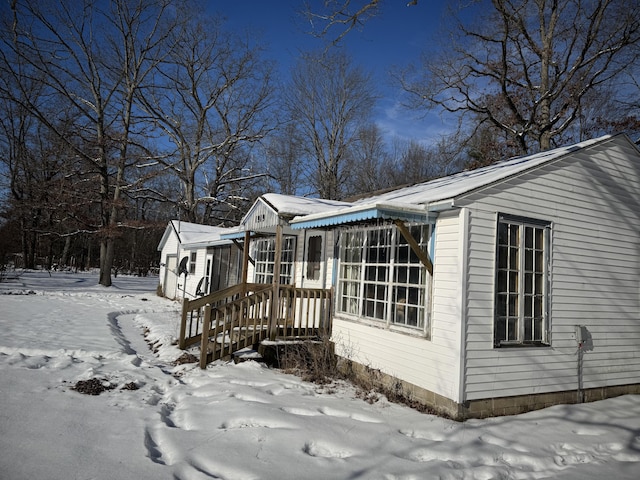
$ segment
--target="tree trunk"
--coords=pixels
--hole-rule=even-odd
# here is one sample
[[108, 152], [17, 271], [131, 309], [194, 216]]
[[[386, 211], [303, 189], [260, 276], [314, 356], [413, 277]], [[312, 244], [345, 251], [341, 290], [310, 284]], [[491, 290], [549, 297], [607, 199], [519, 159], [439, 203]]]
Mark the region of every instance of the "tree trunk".
[[61, 257], [60, 262], [60, 267], [67, 266], [70, 247], [71, 245], [71, 236], [67, 236], [65, 239], [65, 243]]
[[111, 273], [111, 269], [113, 262], [113, 239], [109, 238], [101, 239], [100, 250], [100, 269], [99, 284], [108, 287], [112, 286]]

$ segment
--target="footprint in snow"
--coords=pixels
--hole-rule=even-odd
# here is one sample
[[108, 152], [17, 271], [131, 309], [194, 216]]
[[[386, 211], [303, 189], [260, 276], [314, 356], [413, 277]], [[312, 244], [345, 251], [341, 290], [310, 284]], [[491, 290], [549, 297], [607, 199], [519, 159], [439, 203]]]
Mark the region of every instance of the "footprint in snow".
[[339, 446], [325, 443], [310, 441], [311, 442], [306, 442], [303, 448], [303, 452], [312, 457], [335, 458], [347, 458], [353, 456], [353, 452]]
[[267, 400], [265, 400], [256, 396], [243, 394], [239, 393], [232, 393], [230, 396], [239, 400], [249, 402], [260, 403], [265, 404], [272, 403]]
[[281, 407], [281, 410], [285, 412], [293, 415], [304, 416], [317, 416], [322, 415], [322, 411], [306, 409], [293, 407]]
[[358, 413], [350, 413], [328, 407], [323, 407], [318, 410], [324, 415], [331, 416], [338, 418], [348, 418], [365, 423], [382, 423], [382, 421], [376, 418], [365, 415]]

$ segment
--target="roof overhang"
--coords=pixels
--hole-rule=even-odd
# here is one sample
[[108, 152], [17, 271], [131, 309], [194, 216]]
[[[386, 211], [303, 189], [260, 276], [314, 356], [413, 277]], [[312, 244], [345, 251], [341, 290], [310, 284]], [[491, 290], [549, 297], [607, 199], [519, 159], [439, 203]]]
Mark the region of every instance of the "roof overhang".
[[245, 235], [245, 228], [242, 226], [238, 226], [240, 227], [230, 228], [229, 231], [230, 232], [220, 235], [220, 239], [231, 240], [244, 239]]
[[430, 223], [435, 221], [437, 215], [433, 212], [428, 211], [427, 206], [402, 203], [376, 203], [372, 204], [362, 204], [342, 209], [310, 215], [298, 217], [292, 220], [290, 224], [292, 229], [300, 229], [317, 228], [362, 222], [366, 221], [380, 219], [399, 220], [410, 222]]

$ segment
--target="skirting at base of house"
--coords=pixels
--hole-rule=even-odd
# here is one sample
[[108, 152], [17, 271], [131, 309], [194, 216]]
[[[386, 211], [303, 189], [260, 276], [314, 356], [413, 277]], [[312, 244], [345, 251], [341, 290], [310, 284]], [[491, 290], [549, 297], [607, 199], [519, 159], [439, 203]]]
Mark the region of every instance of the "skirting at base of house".
[[377, 370], [342, 358], [338, 365], [341, 371], [352, 379], [359, 385], [365, 388], [374, 388], [383, 392], [391, 400], [396, 400], [424, 411], [459, 421], [475, 418], [483, 418], [519, 414], [556, 405], [598, 401], [627, 394], [640, 394], [640, 384], [635, 384], [556, 392], [505, 397], [499, 397], [477, 400], [471, 400], [461, 404], [433, 392], [401, 380]]

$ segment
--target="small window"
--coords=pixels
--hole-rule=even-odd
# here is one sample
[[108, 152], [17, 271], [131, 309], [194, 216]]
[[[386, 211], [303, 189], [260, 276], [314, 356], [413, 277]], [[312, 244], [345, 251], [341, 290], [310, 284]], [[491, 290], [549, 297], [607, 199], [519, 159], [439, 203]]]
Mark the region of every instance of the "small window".
[[322, 244], [322, 236], [311, 236], [308, 240], [307, 259], [306, 278], [309, 280], [319, 280], [321, 268]]
[[196, 266], [197, 252], [194, 251], [190, 253], [189, 270], [190, 275], [191, 274], [195, 274]]
[[497, 227], [496, 282], [494, 341], [495, 347], [526, 345], [548, 345], [548, 291], [550, 232], [550, 222], [500, 215]]

